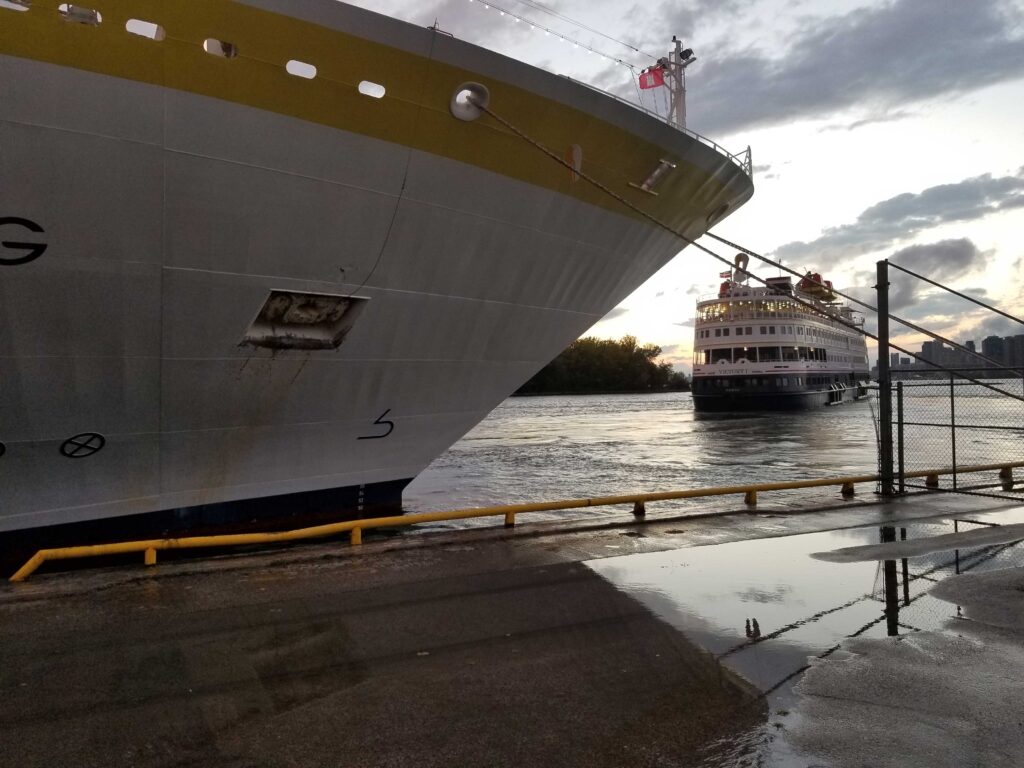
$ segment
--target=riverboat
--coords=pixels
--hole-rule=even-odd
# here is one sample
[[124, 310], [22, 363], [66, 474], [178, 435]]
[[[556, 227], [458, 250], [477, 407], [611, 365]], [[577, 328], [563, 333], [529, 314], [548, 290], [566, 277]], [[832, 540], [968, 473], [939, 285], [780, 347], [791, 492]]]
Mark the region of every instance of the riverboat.
[[85, 6], [46, 0], [0, 0], [0, 528], [0, 553], [14, 540], [49, 546], [68, 542], [350, 517], [400, 511], [403, 486], [539, 369], [674, 256], [682, 242], [646, 215], [693, 240], [752, 195], [750, 159], [609, 94], [466, 43], [435, 27], [419, 27], [333, 0], [178, 0], [88, 0]]
[[839, 301], [831, 283], [816, 273], [808, 273], [795, 284], [790, 276], [769, 278], [762, 284], [751, 285], [747, 254], [738, 254], [734, 268], [722, 274], [723, 281], [717, 294], [697, 301], [692, 384], [694, 408], [704, 411], [797, 409], [846, 402], [864, 396], [869, 376], [863, 317]]

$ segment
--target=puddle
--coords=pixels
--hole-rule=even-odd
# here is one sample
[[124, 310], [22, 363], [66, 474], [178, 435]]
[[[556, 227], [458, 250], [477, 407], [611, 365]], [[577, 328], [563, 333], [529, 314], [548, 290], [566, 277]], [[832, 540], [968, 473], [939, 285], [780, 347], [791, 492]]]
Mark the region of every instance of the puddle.
[[767, 697], [770, 719], [741, 742], [710, 747], [704, 766], [806, 766], [806, 760], [798, 760], [785, 742], [785, 730], [794, 724], [790, 710], [799, 696], [793, 689], [812, 657], [824, 657], [836, 652], [845, 638], [874, 637], [941, 629], [960, 612], [958, 607], [927, 594], [935, 584], [960, 572], [976, 572], [1024, 565], [1024, 544], [1009, 543], [927, 554], [907, 560], [831, 563], [810, 557], [814, 553], [905, 538], [911, 540], [984, 528], [986, 523], [1004, 525], [1024, 522], [1024, 507], [1002, 512], [915, 521], [896, 522], [885, 529], [875, 526], [729, 543], [615, 557], [588, 562], [590, 568], [639, 601], [733, 671], [745, 678]]

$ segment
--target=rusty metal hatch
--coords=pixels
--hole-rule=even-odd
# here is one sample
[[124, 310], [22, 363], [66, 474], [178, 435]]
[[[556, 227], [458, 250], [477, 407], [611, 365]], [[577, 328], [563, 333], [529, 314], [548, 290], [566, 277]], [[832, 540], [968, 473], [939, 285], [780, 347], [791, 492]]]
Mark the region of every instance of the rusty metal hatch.
[[300, 349], [304, 350], [335, 349], [339, 347], [369, 301], [369, 297], [360, 297], [279, 290], [272, 290], [255, 318], [243, 336], [240, 346], [250, 346], [274, 349]]

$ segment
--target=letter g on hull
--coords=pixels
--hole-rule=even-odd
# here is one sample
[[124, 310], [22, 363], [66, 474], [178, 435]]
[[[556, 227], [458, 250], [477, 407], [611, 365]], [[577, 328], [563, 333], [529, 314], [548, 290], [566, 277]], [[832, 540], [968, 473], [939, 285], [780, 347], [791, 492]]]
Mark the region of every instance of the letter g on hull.
[[0, 217], [0, 239], [0, 256], [0, 266], [14, 266], [28, 263], [40, 257], [49, 246], [45, 243], [5, 239], [9, 237], [17, 237], [19, 232], [26, 230], [33, 233], [43, 233], [44, 229], [38, 224], [30, 220], [18, 217]]

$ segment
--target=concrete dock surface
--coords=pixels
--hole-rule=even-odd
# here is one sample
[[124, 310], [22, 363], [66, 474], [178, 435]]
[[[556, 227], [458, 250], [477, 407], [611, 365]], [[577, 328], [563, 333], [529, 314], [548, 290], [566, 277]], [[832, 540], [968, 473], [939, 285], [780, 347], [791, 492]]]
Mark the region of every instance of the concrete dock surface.
[[914, 497], [886, 504], [861, 502], [807, 513], [741, 512], [716, 517], [652, 519], [640, 524], [590, 525], [586, 521], [369, 538], [358, 550], [339, 540], [207, 559], [167, 562], [146, 569], [135, 559], [122, 566], [57, 573], [41, 571], [27, 583], [0, 587], [0, 766], [692, 766], [709, 764], [708, 745], [734, 739], [768, 716], [760, 692], [584, 564], [589, 560], [633, 552], [649, 552], [991, 509], [1005, 502], [942, 494]]

